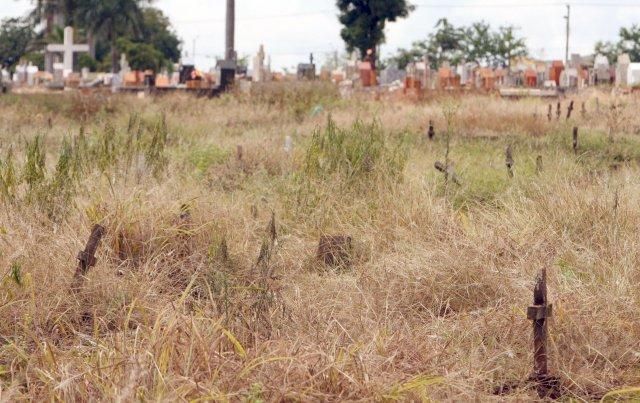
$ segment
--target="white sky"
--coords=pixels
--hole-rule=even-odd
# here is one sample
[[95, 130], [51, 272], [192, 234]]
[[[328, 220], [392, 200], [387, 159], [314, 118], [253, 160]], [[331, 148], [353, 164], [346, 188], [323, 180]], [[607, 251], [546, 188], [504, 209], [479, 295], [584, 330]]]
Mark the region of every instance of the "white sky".
[[[311, 51], [320, 63], [325, 54], [344, 50], [344, 45], [339, 34], [340, 29], [334, 0], [236, 0], [236, 45], [239, 55], [254, 55], [262, 42], [275, 68], [291, 67], [307, 60]], [[520, 35], [526, 37], [530, 52], [536, 57], [564, 59], [566, 1], [552, 0], [410, 0], [419, 7], [408, 18], [389, 25], [387, 29], [387, 42], [383, 47], [383, 53], [387, 54], [399, 47], [409, 47], [413, 41], [426, 38], [439, 18], [447, 17], [456, 26], [482, 20], [489, 22], [494, 27], [510, 24], [520, 27]], [[156, 0], [155, 4], [169, 16], [183, 42], [183, 49], [191, 58], [194, 39], [196, 43], [196, 61], [199, 67], [207, 68], [215, 63], [215, 56], [223, 56], [224, 34], [225, 0]], [[596, 40], [615, 40], [620, 27], [640, 22], [640, 0], [570, 0], [572, 21], [570, 53], [591, 53]], [[31, 6], [31, 0], [0, 0], [0, 18], [23, 15]]]

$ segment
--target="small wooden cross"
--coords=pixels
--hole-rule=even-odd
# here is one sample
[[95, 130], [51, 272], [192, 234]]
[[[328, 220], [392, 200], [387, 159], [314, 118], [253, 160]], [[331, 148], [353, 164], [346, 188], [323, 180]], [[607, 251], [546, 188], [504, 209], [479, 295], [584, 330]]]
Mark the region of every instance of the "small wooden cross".
[[76, 282], [81, 280], [86, 274], [91, 267], [95, 266], [97, 261], [95, 254], [99, 243], [105, 232], [105, 228], [97, 223], [93, 228], [84, 250], [79, 252], [77, 257], [78, 261], [78, 265], [75, 272], [74, 279]]

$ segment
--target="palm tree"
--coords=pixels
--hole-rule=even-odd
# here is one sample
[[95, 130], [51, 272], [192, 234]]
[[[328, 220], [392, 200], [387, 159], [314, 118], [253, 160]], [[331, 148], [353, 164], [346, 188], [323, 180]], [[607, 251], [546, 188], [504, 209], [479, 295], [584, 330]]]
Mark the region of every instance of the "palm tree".
[[104, 34], [110, 43], [112, 72], [116, 73], [118, 69], [117, 41], [119, 33], [129, 30], [139, 33], [143, 18], [142, 7], [146, 4], [150, 4], [152, 0], [79, 0], [77, 3], [77, 17], [91, 34]]
[[34, 4], [34, 8], [30, 15], [32, 22], [36, 25], [42, 21], [46, 21], [46, 29], [45, 34], [47, 35], [51, 34], [57, 23], [64, 25], [73, 25], [75, 12], [77, 8], [77, 4], [79, 0], [31, 0]]

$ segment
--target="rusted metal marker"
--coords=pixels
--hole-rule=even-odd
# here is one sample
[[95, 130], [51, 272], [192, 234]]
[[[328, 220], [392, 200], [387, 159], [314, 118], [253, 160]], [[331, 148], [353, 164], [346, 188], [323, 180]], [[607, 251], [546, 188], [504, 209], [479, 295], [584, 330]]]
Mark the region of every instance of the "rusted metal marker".
[[95, 266], [97, 259], [94, 257], [99, 243], [105, 232], [105, 228], [97, 223], [93, 228], [84, 250], [79, 252], [77, 258], [79, 262], [74, 275], [74, 288], [80, 285], [80, 283], [91, 267]]
[[558, 379], [549, 376], [548, 365], [547, 342], [548, 324], [546, 320], [552, 316], [552, 304], [548, 303], [547, 297], [546, 268], [543, 268], [541, 272], [538, 276], [534, 290], [534, 304], [528, 308], [527, 313], [528, 319], [533, 321], [534, 339], [534, 371], [532, 379], [536, 384], [538, 394], [541, 398], [557, 396], [559, 394]]
[[573, 111], [574, 107], [574, 101], [571, 101], [568, 108], [567, 117], [566, 119], [569, 120]]
[[577, 155], [578, 151], [578, 127], [574, 127], [573, 130], [573, 150], [575, 155]]

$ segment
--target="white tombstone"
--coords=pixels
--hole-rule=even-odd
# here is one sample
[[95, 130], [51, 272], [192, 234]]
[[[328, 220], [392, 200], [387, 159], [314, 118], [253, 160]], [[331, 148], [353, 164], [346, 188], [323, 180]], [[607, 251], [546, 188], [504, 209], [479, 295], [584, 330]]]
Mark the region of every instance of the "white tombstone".
[[640, 85], [640, 63], [630, 63], [628, 66], [628, 70], [627, 81], [628, 85], [632, 87]]
[[601, 54], [599, 54], [595, 56], [594, 63], [594, 67], [598, 68], [599, 67], [609, 68], [609, 61], [607, 57]]
[[64, 64], [62, 63], [54, 63], [53, 66], [53, 83], [56, 84], [63, 84], [65, 76], [64, 75]]
[[63, 53], [63, 60], [65, 75], [65, 77], [73, 71], [73, 58], [75, 53], [83, 52], [87, 53], [90, 49], [88, 44], [74, 44], [73, 39], [73, 27], [67, 26], [64, 30], [64, 44], [48, 44], [45, 50], [50, 53]]
[[27, 79], [27, 65], [23, 64], [19, 64], [21, 65], [16, 66], [16, 72], [13, 80], [19, 84], [22, 84], [26, 83]]
[[616, 87], [625, 87], [629, 85], [628, 80], [628, 76], [629, 66], [631, 63], [629, 55], [627, 53], [619, 55], [616, 70]]
[[27, 83], [28, 86], [33, 86], [35, 83], [35, 76], [38, 72], [39, 71], [38, 67], [33, 65], [30, 62], [29, 65], [26, 67]]
[[265, 58], [264, 45], [261, 44], [259, 50], [257, 54], [253, 59], [253, 66], [252, 77], [254, 82], [260, 82], [265, 81], [265, 73], [264, 64]]

